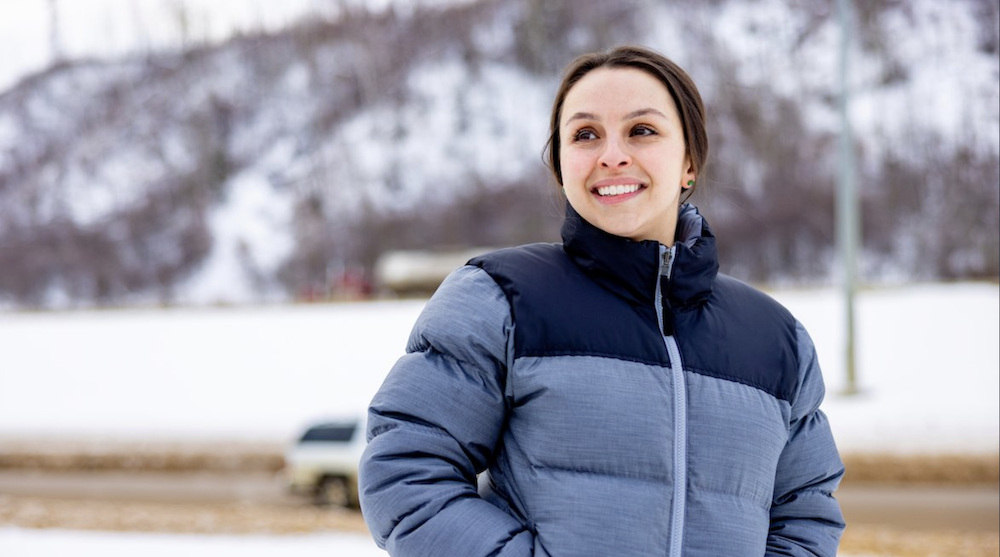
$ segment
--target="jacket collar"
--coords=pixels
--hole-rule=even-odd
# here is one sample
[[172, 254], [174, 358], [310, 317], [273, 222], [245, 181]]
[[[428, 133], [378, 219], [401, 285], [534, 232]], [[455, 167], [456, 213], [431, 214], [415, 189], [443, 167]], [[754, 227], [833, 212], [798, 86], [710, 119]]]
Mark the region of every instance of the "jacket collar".
[[[565, 250], [571, 259], [593, 279], [604, 287], [639, 305], [650, 306], [654, 303], [661, 259], [659, 242], [649, 240], [637, 242], [607, 233], [586, 221], [567, 202], [566, 215], [561, 232]], [[680, 207], [671, 275], [665, 285], [664, 294], [673, 309], [680, 309], [701, 304], [711, 292], [713, 283], [718, 273], [718, 264], [715, 238], [705, 220], [693, 205], [685, 204]]]

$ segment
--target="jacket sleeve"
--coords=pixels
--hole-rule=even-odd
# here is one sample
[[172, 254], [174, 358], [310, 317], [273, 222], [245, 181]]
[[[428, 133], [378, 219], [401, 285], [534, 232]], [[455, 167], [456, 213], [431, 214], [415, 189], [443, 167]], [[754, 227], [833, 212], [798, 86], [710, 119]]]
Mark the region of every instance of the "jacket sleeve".
[[825, 389], [813, 343], [802, 325], [797, 323], [800, 386], [791, 407], [789, 439], [779, 459], [776, 475], [774, 496], [770, 513], [770, 526], [767, 543], [766, 556], [784, 556], [835, 557], [845, 524], [839, 505], [832, 494], [838, 486], [844, 471], [826, 416], [819, 408], [825, 393]]
[[438, 556], [527, 556], [533, 553], [534, 536], [523, 524], [477, 495], [477, 474], [485, 469], [501, 434], [506, 412], [504, 389], [507, 365], [508, 340], [512, 327], [509, 304], [494, 280], [478, 267], [465, 266], [452, 273], [428, 302], [412, 330], [406, 351], [392, 369], [369, 406], [367, 446], [360, 463], [359, 488], [363, 516], [377, 544], [395, 557]]

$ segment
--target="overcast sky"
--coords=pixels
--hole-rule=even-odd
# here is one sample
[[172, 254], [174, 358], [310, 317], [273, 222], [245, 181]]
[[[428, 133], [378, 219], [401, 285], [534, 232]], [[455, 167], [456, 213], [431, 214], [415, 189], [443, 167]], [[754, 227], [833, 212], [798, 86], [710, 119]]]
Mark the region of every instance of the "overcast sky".
[[[333, 15], [339, 5], [357, 6], [363, 5], [375, 12], [395, 3], [400, 8], [411, 8], [417, 5], [454, 4], [473, 0], [3, 0], [0, 4], [0, 90], [5, 90], [26, 74], [43, 68], [51, 62], [53, 54], [53, 20], [50, 6], [55, 5], [57, 15], [54, 26], [58, 31], [58, 47], [64, 57], [73, 58], [96, 56], [101, 57], [177, 43], [186, 35], [189, 40], [221, 40], [237, 31], [260, 30], [276, 30], [306, 14]], [[186, 32], [181, 22], [182, 18], [187, 20]]]
[[[184, 35], [180, 14], [186, 14], [188, 38], [196, 40], [216, 40], [224, 38], [235, 30], [274, 29], [281, 27], [305, 13], [328, 11], [338, 0], [16, 0], [6, 0], [0, 4], [0, 91], [5, 90], [26, 74], [43, 68], [51, 62], [53, 54], [51, 4], [56, 5], [58, 46], [65, 57], [110, 56], [134, 50], [167, 45], [179, 41]], [[385, 0], [350, 0], [377, 5], [385, 4]]]

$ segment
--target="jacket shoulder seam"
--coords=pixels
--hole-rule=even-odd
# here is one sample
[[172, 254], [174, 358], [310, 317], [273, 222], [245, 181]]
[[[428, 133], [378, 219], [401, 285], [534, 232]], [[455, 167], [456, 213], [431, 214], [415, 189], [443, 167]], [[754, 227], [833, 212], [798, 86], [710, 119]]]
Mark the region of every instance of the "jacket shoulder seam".
[[783, 393], [776, 393], [764, 386], [737, 376], [729, 374], [714, 372], [707, 370], [694, 367], [684, 366], [688, 371], [702, 376], [731, 382], [747, 386], [759, 390], [776, 399], [791, 403], [789, 399], [782, 396]]

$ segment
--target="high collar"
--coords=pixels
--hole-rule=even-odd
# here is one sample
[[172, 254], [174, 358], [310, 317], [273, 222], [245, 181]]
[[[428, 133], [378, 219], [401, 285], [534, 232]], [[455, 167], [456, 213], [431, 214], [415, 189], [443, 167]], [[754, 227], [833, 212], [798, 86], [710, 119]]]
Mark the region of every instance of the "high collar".
[[[661, 244], [654, 240], [634, 241], [607, 233], [586, 221], [567, 202], [566, 215], [561, 231], [564, 247], [570, 258], [596, 282], [636, 304], [651, 306], [655, 301], [657, 279], [661, 269]], [[673, 249], [673, 262], [669, 280], [664, 282], [663, 291], [672, 308], [679, 309], [698, 305], [709, 296], [718, 271], [718, 264], [715, 238], [705, 220], [693, 205], [685, 204], [680, 207], [677, 227]]]

